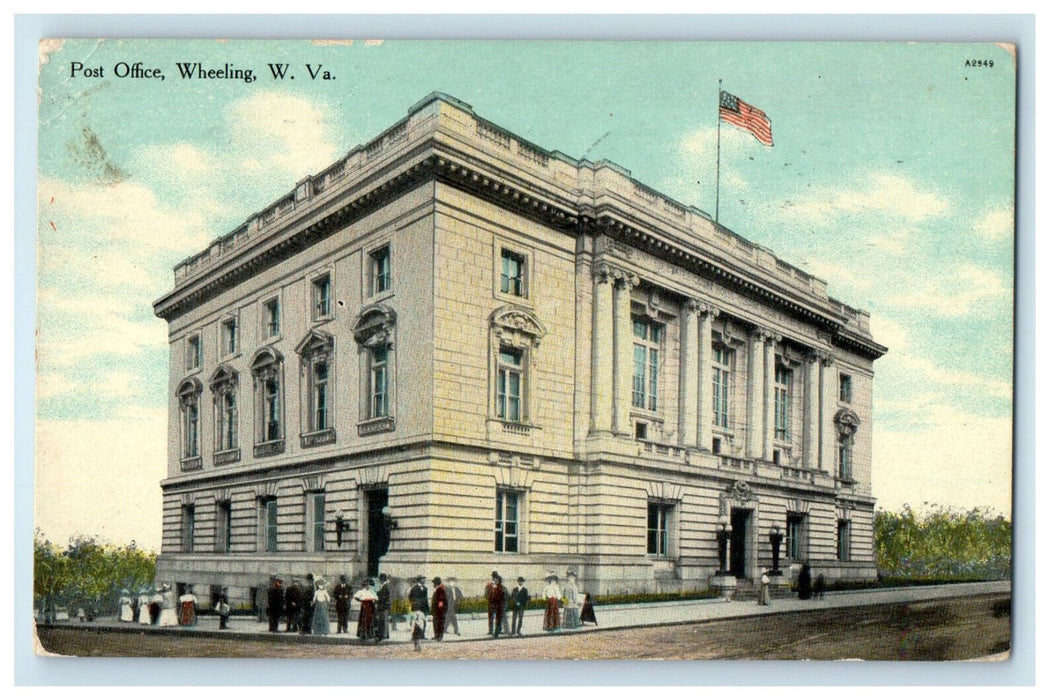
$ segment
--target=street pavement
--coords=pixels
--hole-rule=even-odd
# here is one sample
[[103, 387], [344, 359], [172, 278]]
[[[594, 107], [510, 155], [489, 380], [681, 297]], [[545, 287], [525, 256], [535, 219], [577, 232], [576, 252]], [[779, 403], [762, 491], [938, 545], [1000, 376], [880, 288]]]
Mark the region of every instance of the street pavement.
[[[770, 606], [759, 605], [756, 600], [732, 601], [717, 599], [640, 604], [594, 606], [599, 624], [547, 633], [543, 629], [543, 610], [530, 610], [525, 613], [522, 631], [524, 637], [590, 632], [596, 630], [612, 630], [661, 625], [700, 622], [816, 610], [845, 608], [906, 602], [911, 603], [967, 596], [1011, 592], [1011, 581], [988, 582], [880, 589], [860, 591], [827, 592], [822, 599], [800, 600], [795, 597], [772, 599]], [[356, 613], [350, 614], [350, 634], [335, 635], [336, 625], [332, 622], [330, 635], [298, 635], [290, 633], [268, 633], [267, 622], [262, 623], [251, 617], [231, 616], [228, 630], [218, 630], [219, 618], [203, 615], [195, 626], [162, 628], [132, 623], [121, 623], [111, 616], [84, 623], [73, 621], [56, 625], [166, 634], [254, 637], [316, 643], [359, 643], [355, 633]], [[487, 613], [458, 614], [459, 635], [446, 634], [442, 643], [477, 641], [487, 639]], [[411, 633], [407, 622], [400, 622], [386, 643], [411, 643]], [[427, 641], [432, 635], [432, 623], [427, 623]]]

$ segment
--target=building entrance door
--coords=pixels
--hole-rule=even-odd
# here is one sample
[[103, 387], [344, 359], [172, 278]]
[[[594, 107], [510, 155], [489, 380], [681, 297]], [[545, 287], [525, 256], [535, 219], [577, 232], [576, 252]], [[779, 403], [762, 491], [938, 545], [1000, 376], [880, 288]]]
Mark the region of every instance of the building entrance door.
[[388, 504], [388, 488], [367, 490], [365, 494], [367, 503], [367, 544], [368, 576], [377, 576], [380, 558], [387, 552], [389, 544], [389, 534], [385, 516], [383, 510]]
[[746, 578], [746, 570], [747, 548], [750, 521], [752, 510], [733, 508], [731, 512], [731, 558], [730, 569], [737, 578]]

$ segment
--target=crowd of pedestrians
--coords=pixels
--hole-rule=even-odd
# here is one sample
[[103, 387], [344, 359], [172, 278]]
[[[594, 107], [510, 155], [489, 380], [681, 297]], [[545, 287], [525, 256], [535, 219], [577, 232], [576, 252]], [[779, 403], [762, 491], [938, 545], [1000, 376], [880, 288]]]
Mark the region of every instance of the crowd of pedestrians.
[[[354, 602], [358, 607], [355, 635], [362, 643], [378, 643], [389, 638], [392, 615], [392, 596], [388, 576], [383, 573], [376, 578], [364, 578], [355, 594], [345, 574], [332, 586], [309, 572], [305, 577], [288, 582], [274, 575], [267, 590], [265, 612], [269, 632], [278, 633], [285, 622], [285, 633], [308, 635], [327, 635], [331, 633], [330, 614], [332, 605], [337, 618], [336, 634], [349, 634], [349, 617]], [[407, 595], [410, 612], [408, 622], [416, 649], [427, 636], [440, 643], [448, 632], [460, 637], [458, 616], [464, 596], [455, 576], [443, 580], [438, 576], [431, 578], [432, 590], [427, 589], [425, 575], [412, 578]], [[135, 595], [123, 589], [119, 602], [119, 621], [162, 626], [192, 626], [197, 624], [197, 599], [189, 589], [177, 599], [170, 584], [162, 584], [157, 589], [143, 588]], [[597, 624], [590, 594], [580, 594], [575, 571], [568, 570], [563, 584], [553, 571], [546, 577], [541, 595], [545, 602], [543, 629], [548, 632], [577, 628], [586, 622]], [[518, 576], [513, 588], [507, 588], [498, 572], [493, 571], [484, 589], [488, 618], [488, 634], [494, 638], [523, 635], [525, 611], [533, 598], [524, 577]], [[231, 612], [226, 589], [221, 589], [213, 609], [218, 615], [220, 629], [227, 629]]]

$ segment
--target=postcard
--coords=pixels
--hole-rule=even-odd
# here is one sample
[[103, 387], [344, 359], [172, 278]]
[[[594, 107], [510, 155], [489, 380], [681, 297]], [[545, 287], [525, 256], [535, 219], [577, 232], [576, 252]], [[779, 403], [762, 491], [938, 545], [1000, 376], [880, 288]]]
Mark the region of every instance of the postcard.
[[83, 656], [527, 659], [747, 659], [1008, 660], [1011, 647], [1013, 320], [1017, 47], [998, 43], [52, 39], [39, 43], [34, 617], [40, 652]]

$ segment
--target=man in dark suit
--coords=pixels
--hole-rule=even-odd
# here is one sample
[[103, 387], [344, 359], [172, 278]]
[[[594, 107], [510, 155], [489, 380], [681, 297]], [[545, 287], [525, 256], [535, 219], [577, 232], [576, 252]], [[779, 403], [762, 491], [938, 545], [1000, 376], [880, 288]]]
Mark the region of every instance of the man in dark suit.
[[300, 612], [302, 601], [302, 595], [299, 584], [296, 580], [293, 580], [290, 585], [286, 588], [285, 595], [286, 632], [298, 632], [300, 621]]
[[279, 632], [279, 620], [282, 614], [284, 607], [283, 580], [277, 577], [273, 577], [272, 584], [268, 589], [267, 602], [267, 612], [269, 627], [269, 632]]
[[447, 597], [447, 592], [440, 577], [434, 577], [432, 581], [434, 588], [431, 604], [431, 612], [433, 616], [433, 628], [434, 634], [433, 639], [436, 641], [442, 641], [444, 630], [444, 624], [448, 606]]
[[521, 636], [521, 632], [524, 612], [529, 602], [529, 593], [527, 589], [524, 585], [525, 580], [524, 577], [518, 577], [517, 584], [511, 592], [512, 608], [512, 619], [510, 625], [510, 635], [515, 635]]
[[375, 613], [375, 626], [376, 624], [375, 636], [378, 641], [389, 638], [389, 633], [388, 624], [391, 611], [391, 593], [387, 575], [382, 572], [379, 576], [379, 585], [376, 593], [377, 599]]
[[430, 614], [429, 607], [429, 596], [426, 588], [424, 584], [425, 576], [418, 576], [414, 584], [411, 588], [408, 594], [408, 599], [410, 603], [412, 612], [419, 611], [428, 616]]
[[494, 581], [489, 600], [489, 610], [495, 612], [494, 619], [494, 627], [492, 637], [498, 638], [506, 620], [506, 609], [509, 592], [503, 584], [501, 576], [497, 574]]
[[[499, 575], [496, 571], [492, 571], [490, 580], [485, 587], [484, 596], [487, 602], [488, 610], [488, 634], [492, 635], [494, 630], [497, 613], [493, 603], [493, 599], [497, 580]], [[501, 611], [497, 614], [501, 617]]]
[[315, 583], [313, 573], [307, 573], [307, 584], [302, 591], [301, 616], [301, 626], [300, 633], [306, 635], [311, 634], [312, 626], [312, 621], [315, 605]]
[[348, 616], [352, 594], [351, 587], [347, 582], [347, 576], [343, 574], [339, 576], [339, 581], [332, 590], [332, 597], [334, 601], [337, 614], [337, 634], [348, 633]]

